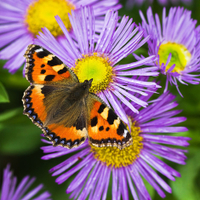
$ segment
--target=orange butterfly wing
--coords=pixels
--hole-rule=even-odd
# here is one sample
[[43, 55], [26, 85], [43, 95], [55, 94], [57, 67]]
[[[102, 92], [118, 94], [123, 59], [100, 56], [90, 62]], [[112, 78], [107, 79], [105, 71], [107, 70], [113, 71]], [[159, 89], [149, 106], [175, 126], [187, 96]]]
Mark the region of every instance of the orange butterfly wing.
[[75, 125], [70, 127], [65, 127], [64, 125], [56, 124], [52, 124], [44, 125], [47, 118], [47, 108], [44, 103], [46, 98], [53, 93], [55, 88], [53, 87], [57, 84], [63, 85], [64, 84], [70, 84], [78, 82], [77, 78], [70, 69], [63, 64], [58, 58], [45, 49], [39, 46], [30, 44], [25, 54], [26, 60], [26, 67], [25, 74], [27, 79], [31, 84], [24, 93], [22, 100], [24, 107], [24, 114], [28, 116], [37, 126], [41, 128], [45, 136], [51, 140], [55, 146], [60, 145], [68, 148], [72, 148], [77, 146], [81, 144], [85, 141], [87, 135], [87, 131], [85, 127], [80, 127], [77, 129], [76, 123]]
[[98, 97], [94, 97], [97, 95], [90, 94], [95, 98], [94, 100], [92, 108], [90, 112], [90, 120], [88, 128], [88, 134], [89, 140], [91, 144], [97, 147], [112, 146], [117, 147], [120, 149], [122, 149], [128, 146], [132, 143], [132, 138], [129, 132], [124, 124], [120, 118], [116, 115], [114, 111], [105, 105], [100, 99], [98, 101]]
[[65, 66], [61, 60], [51, 53], [45, 49], [37, 45], [29, 45], [25, 54], [26, 60], [26, 64], [25, 75], [27, 80], [32, 83], [43, 84], [51, 84], [60, 81], [68, 79], [68, 82], [76, 80], [78, 82], [77, 78], [69, 68]]

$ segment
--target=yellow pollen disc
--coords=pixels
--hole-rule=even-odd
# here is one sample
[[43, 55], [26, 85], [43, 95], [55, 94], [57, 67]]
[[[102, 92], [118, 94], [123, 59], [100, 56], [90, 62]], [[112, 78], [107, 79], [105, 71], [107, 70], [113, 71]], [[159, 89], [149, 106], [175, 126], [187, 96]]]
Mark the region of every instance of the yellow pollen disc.
[[113, 70], [108, 58], [103, 56], [104, 55], [99, 55], [96, 53], [91, 54], [93, 55], [83, 55], [83, 57], [77, 60], [73, 69], [78, 78], [79, 78], [80, 82], [85, 82], [83, 81], [93, 79], [91, 89], [90, 87], [90, 92], [97, 93], [106, 89], [109, 87], [109, 83], [113, 81]]
[[167, 42], [169, 43], [161, 44], [159, 48], [158, 53], [160, 57], [159, 64], [161, 65], [162, 63], [166, 64], [167, 59], [170, 53], [172, 54], [171, 60], [170, 61], [166, 67], [166, 72], [173, 64], [177, 64], [176, 65], [172, 72], [177, 72], [179, 73], [184, 70], [187, 64], [190, 60], [191, 58], [191, 54], [184, 45], [175, 43]]
[[121, 150], [119, 148], [115, 147], [96, 147], [92, 145], [91, 146], [91, 150], [94, 154], [94, 157], [102, 162], [104, 162], [107, 166], [111, 166], [110, 165], [116, 168], [122, 167], [123, 166], [127, 166], [131, 164], [135, 161], [137, 157], [139, 157], [140, 152], [143, 147], [142, 141], [143, 139], [140, 135], [139, 137], [140, 129], [140, 128], [135, 126], [135, 122], [133, 122], [131, 128], [131, 134], [133, 141], [132, 145], [128, 146]]
[[71, 24], [68, 15], [69, 12], [71, 15], [71, 10], [75, 10], [75, 6], [71, 3], [66, 0], [35, 0], [37, 1], [33, 1], [33, 3], [29, 5], [25, 18], [25, 21], [27, 25], [29, 31], [35, 35], [37, 35], [40, 30], [41, 32], [41, 28], [45, 27], [48, 28], [51, 33], [56, 37], [63, 34], [63, 33], [60, 27], [56, 21], [55, 16], [58, 15], [60, 17], [68, 31], [71, 29]]

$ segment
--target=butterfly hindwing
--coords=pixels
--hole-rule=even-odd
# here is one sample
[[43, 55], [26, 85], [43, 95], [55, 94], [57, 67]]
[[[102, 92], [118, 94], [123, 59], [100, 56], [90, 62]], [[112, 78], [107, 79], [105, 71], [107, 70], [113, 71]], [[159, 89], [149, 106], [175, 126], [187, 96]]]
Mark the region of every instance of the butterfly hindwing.
[[[58, 115], [59, 120], [58, 122], [56, 118], [54, 124], [53, 121], [48, 124], [47, 123], [48, 132], [46, 135], [53, 143], [55, 145], [60, 145], [69, 148], [77, 147], [85, 141], [87, 136], [87, 118], [85, 108], [80, 104], [76, 104], [70, 109], [68, 109], [67, 105], [62, 108], [64, 112], [60, 114], [64, 117], [60, 118]], [[71, 111], [71, 109], [73, 113], [74, 108], [78, 112], [74, 111], [76, 117], [72, 117]]]
[[90, 94], [91, 101], [90, 104], [92, 104], [90, 112], [90, 119], [88, 129], [88, 134], [89, 140], [91, 144], [97, 147], [112, 146], [117, 147], [120, 149], [122, 149], [128, 146], [132, 143], [132, 138], [129, 132], [126, 127], [122, 121], [115, 113], [112, 109], [111, 109], [95, 95], [94, 94]]
[[86, 140], [87, 132], [86, 128], [85, 127], [82, 129], [77, 129], [76, 126], [66, 127], [63, 125], [53, 124], [46, 126], [45, 134], [46, 132], [45, 136], [46, 136], [52, 141], [54, 146], [61, 146], [69, 148], [77, 147], [81, 144]]
[[25, 54], [26, 60], [26, 64], [25, 75], [28, 81], [32, 83], [43, 84], [50, 84], [64, 80], [68, 80], [70, 83], [71, 79], [73, 81], [79, 82], [75, 74], [57, 57], [51, 53], [47, 50], [37, 45], [30, 44], [32, 45], [29, 45]]
[[37, 85], [32, 85], [27, 88], [22, 99], [24, 106], [24, 114], [26, 114], [32, 121], [34, 123], [39, 127], [41, 128], [45, 136], [47, 137], [53, 142], [54, 146], [59, 146], [57, 145], [63, 146], [69, 148], [77, 147], [78, 146], [84, 142], [87, 136], [87, 128], [86, 130], [87, 122], [87, 118], [82, 114], [79, 115], [72, 125], [68, 126], [64, 123], [51, 123], [46, 124], [46, 120], [48, 115], [48, 111], [47, 106], [45, 103], [45, 94], [48, 95], [52, 95], [44, 93], [44, 87], [48, 88], [49, 93], [56, 93], [56, 89], [49, 89], [48, 86], [40, 85], [35, 84]]

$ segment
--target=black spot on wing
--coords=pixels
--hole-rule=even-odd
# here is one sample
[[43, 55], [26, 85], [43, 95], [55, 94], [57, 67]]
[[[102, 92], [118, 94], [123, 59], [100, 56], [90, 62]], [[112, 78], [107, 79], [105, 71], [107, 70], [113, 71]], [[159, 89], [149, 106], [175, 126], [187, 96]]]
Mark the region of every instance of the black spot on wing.
[[[37, 56], [40, 58], [43, 58], [51, 54], [50, 52], [45, 49], [44, 50], [42, 47], [43, 51], [37, 52]], [[41, 49], [41, 48], [40, 48], [40, 49]]]
[[47, 64], [51, 66], [54, 66], [62, 64], [63, 62], [55, 56], [50, 60], [49, 60]]
[[41, 89], [42, 95], [43, 93], [45, 97], [52, 93], [55, 89], [53, 86], [46, 86], [46, 85], [42, 87]]
[[111, 129], [108, 127], [107, 126], [106, 131], [109, 131]]
[[102, 103], [98, 110], [98, 113], [102, 113], [103, 111], [103, 110], [107, 107], [103, 104]]
[[91, 119], [91, 125], [92, 127], [96, 126], [98, 121], [97, 117], [95, 117]]
[[44, 80], [45, 81], [52, 81], [54, 79], [55, 75], [47, 75]]
[[107, 120], [110, 125], [112, 125], [113, 124], [115, 119], [117, 119], [117, 115], [115, 114], [113, 110], [109, 109], [108, 116]]
[[117, 129], [117, 134], [119, 135], [123, 135], [124, 131], [125, 129], [126, 131], [126, 128], [122, 121], [120, 121], [120, 123]]
[[103, 128], [105, 127], [101, 126], [99, 127], [99, 131], [101, 131], [105, 129]]
[[41, 74], [45, 74], [46, 70], [42, 69], [44, 70], [41, 70]]
[[45, 64], [43, 64], [42, 63], [41, 68], [45, 67]]
[[60, 70], [56, 73], [61, 74], [62, 74], [68, 71], [66, 67], [64, 67], [64, 68]]

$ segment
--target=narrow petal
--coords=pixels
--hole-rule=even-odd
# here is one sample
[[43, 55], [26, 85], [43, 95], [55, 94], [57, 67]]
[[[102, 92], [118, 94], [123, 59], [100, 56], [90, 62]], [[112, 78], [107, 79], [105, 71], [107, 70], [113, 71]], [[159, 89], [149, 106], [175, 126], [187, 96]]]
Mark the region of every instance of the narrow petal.
[[67, 189], [67, 192], [71, 192], [83, 182], [83, 180], [85, 180], [89, 174], [94, 165], [94, 163], [97, 161], [93, 160], [90, 164], [89, 168], [87, 165], [81, 170], [70, 184]]
[[24, 200], [29, 199], [31, 198], [35, 196], [34, 195], [38, 193], [43, 187], [43, 185], [41, 184], [35, 188], [27, 194], [20, 200]]
[[54, 167], [50, 170], [51, 174], [53, 172], [55, 172], [51, 175], [55, 176], [60, 174], [68, 169], [74, 164], [79, 161], [79, 158], [81, 158], [85, 156], [89, 153], [89, 149], [85, 149], [87, 150], [84, 150], [72, 156], [63, 162], [58, 165]]
[[145, 141], [150, 142], [155, 142], [167, 144], [181, 146], [187, 146], [190, 144], [186, 141], [189, 140], [190, 140], [190, 138], [178, 136], [174, 136], [160, 135], [162, 136], [157, 135], [143, 134], [140, 135], [143, 137]]
[[56, 180], [57, 183], [60, 184], [64, 182], [73, 174], [77, 171], [79, 170], [85, 165], [89, 166], [91, 161], [92, 156], [91, 154], [87, 156], [83, 161], [78, 164], [77, 165], [77, 166], [71, 169], [65, 173], [59, 176]]
[[171, 180], [175, 181], [175, 178], [172, 176], [178, 176], [179, 178], [180, 174], [181, 173], [179, 173], [170, 167], [162, 161], [154, 156], [150, 154], [146, 151], [143, 151], [141, 154], [141, 158], [147, 162], [151, 165], [157, 170]]
[[135, 167], [134, 164], [132, 165], [127, 167], [129, 171], [129, 173], [131, 176], [136, 186], [138, 191], [140, 191], [140, 193], [143, 194], [141, 195], [145, 197], [145, 199], [151, 199], [151, 198], [146, 188], [142, 179], [141, 178], [141, 177]]

